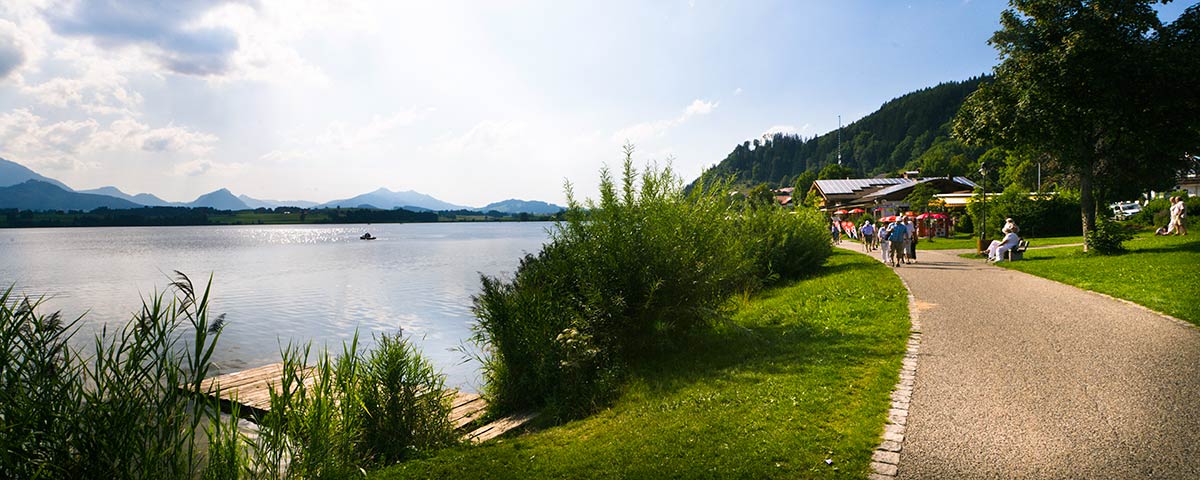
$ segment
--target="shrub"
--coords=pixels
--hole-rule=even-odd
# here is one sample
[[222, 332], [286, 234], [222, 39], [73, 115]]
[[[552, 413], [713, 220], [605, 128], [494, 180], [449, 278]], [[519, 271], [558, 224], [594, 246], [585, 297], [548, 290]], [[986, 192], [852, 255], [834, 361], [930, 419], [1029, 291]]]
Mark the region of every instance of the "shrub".
[[1094, 252], [1103, 255], [1111, 255], [1121, 253], [1126, 250], [1123, 244], [1126, 241], [1134, 237], [1126, 226], [1120, 223], [1111, 221], [1107, 219], [1097, 218], [1096, 228], [1088, 232], [1086, 240], [1090, 252]]
[[1078, 199], [1068, 195], [1044, 196], [1029, 198], [1029, 194], [1011, 189], [998, 196], [988, 198], [986, 206], [987, 219], [982, 218], [984, 207], [978, 200], [967, 205], [974, 225], [984, 225], [985, 231], [990, 235], [998, 235], [1006, 218], [1013, 218], [1019, 227], [1021, 237], [1042, 237], [1079, 235], [1082, 231], [1082, 221]]
[[823, 214], [815, 210], [805, 209], [798, 210], [792, 215], [781, 214], [780, 210], [772, 206], [749, 207], [740, 217], [739, 235], [747, 249], [746, 256], [753, 261], [752, 277], [762, 279], [792, 279], [816, 270], [831, 254], [833, 248], [826, 231], [827, 221]]
[[576, 202], [568, 185], [569, 210], [551, 232], [551, 239], [538, 254], [524, 257], [511, 281], [483, 276], [481, 293], [475, 298], [474, 311], [479, 320], [473, 339], [482, 346], [486, 390], [492, 406], [502, 411], [543, 406], [550, 415], [565, 418], [586, 414], [607, 402], [619, 385], [624, 370], [644, 354], [671, 346], [673, 339], [706, 325], [721, 302], [735, 291], [746, 289], [774, 278], [790, 278], [817, 268], [832, 251], [823, 221], [816, 212], [793, 215], [773, 206], [744, 206], [742, 201], [730, 202], [726, 182], [696, 185], [686, 193], [670, 168], [649, 167], [639, 174], [632, 166], [632, 148], [626, 146], [624, 168], [618, 185], [607, 169], [602, 170], [599, 202]]

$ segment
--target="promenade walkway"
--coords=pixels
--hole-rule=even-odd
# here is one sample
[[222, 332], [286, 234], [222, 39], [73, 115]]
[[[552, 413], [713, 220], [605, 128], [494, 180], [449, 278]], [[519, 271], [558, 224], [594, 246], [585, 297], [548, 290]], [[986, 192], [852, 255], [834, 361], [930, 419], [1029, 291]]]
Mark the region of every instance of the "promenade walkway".
[[958, 251], [919, 251], [919, 263], [896, 268], [914, 296], [922, 331], [914, 384], [898, 466], [899, 479], [1054, 478], [1165, 478], [1200, 479], [1200, 330], [1141, 308], [1064, 284], [958, 257]]

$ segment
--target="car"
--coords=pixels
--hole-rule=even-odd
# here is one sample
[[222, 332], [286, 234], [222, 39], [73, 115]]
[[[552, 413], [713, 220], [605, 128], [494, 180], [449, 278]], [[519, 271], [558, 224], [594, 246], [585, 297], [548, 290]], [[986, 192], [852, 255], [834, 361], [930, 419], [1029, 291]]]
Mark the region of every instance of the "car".
[[1138, 213], [1141, 211], [1141, 206], [1135, 202], [1119, 202], [1111, 205], [1115, 219], [1122, 220]]

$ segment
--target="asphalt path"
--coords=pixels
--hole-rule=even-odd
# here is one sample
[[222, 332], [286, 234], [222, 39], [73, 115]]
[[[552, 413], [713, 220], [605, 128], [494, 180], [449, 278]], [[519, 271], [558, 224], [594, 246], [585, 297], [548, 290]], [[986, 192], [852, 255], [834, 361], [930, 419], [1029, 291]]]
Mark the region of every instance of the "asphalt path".
[[895, 268], [914, 296], [922, 327], [922, 340], [898, 472], [899, 479], [1058, 478], [1163, 478], [1200, 479], [1200, 329], [1121, 301], [1042, 278], [958, 257], [956, 251], [918, 251], [918, 263]]

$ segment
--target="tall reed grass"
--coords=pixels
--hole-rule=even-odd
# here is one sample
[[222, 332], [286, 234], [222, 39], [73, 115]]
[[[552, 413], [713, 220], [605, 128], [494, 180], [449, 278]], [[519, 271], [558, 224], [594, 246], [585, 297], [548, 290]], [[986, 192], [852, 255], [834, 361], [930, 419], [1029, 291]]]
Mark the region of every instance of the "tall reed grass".
[[204, 380], [224, 324], [222, 316], [210, 320], [208, 312], [211, 277], [203, 292], [197, 292], [189, 278], [179, 272], [169, 295], [155, 293], [120, 331], [97, 334], [87, 355], [71, 347], [79, 319], [65, 321], [59, 313], [39, 314], [40, 299], [14, 298], [11, 288], [0, 294], [0, 478], [39, 479], [85, 478], [130, 479], [348, 478], [361, 476], [366, 469], [398, 462], [456, 442], [444, 379], [411, 343], [397, 335], [382, 335], [373, 350], [360, 350], [357, 335], [337, 357], [324, 350], [310, 359], [310, 346], [283, 349], [285, 374], [256, 437], [241, 434], [236, 406], [232, 416], [222, 416], [216, 398], [218, 392], [205, 390]]
[[[201, 471], [203, 460], [195, 435], [206, 421], [219, 419], [218, 405], [193, 392], [200, 392], [221, 327], [220, 318], [210, 321], [207, 311], [209, 289], [198, 295], [189, 279], [181, 274], [172, 285], [176, 294], [168, 300], [164, 294], [154, 294], [124, 328], [111, 334], [105, 331], [94, 339], [92, 355], [85, 357], [70, 347], [78, 319], [66, 323], [58, 313], [43, 315], [36, 312], [41, 300], [13, 297], [11, 287], [0, 298], [0, 470], [12, 478], [193, 478]], [[185, 325], [192, 327], [190, 336], [180, 330]]]
[[832, 252], [822, 219], [814, 212], [792, 213], [772, 206], [754, 207], [738, 196], [730, 196], [728, 182], [695, 185], [685, 193], [682, 180], [668, 167], [651, 165], [639, 172], [632, 166], [633, 147], [627, 146], [619, 180], [607, 168], [602, 170], [598, 201], [578, 202], [567, 184], [568, 208], [564, 220], [555, 225], [549, 242], [535, 255], [525, 255], [511, 280], [482, 276], [482, 292], [475, 297], [474, 312], [479, 320], [472, 339], [481, 346], [486, 392], [494, 409], [544, 408], [551, 417], [568, 418], [586, 414], [605, 404], [619, 388], [624, 369], [647, 353], [670, 347], [676, 337], [706, 326], [719, 316], [716, 308], [730, 295], [779, 279], [794, 278], [816, 269]]

